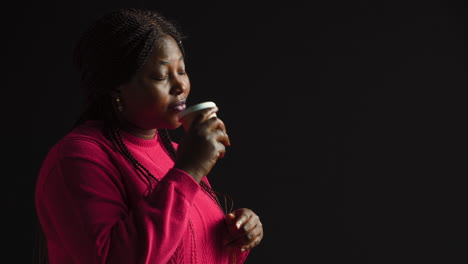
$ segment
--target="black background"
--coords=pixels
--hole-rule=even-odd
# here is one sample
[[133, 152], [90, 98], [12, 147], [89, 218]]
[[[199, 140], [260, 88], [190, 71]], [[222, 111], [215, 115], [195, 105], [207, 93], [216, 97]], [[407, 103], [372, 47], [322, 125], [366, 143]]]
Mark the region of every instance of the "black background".
[[[265, 237], [261, 245], [253, 251], [246, 263], [468, 263], [466, 178], [468, 174], [466, 129], [467, 103], [467, 29], [466, 4], [462, 1], [287, 1], [122, 1], [39, 2], [4, 8], [4, 38], [8, 48], [4, 55], [5, 90], [16, 92], [15, 98], [3, 98], [6, 143], [10, 146], [4, 175], [6, 200], [5, 220], [12, 263], [30, 263], [34, 233], [33, 193], [36, 176], [48, 148], [67, 132], [80, 109], [78, 77], [71, 64], [71, 50], [80, 33], [98, 16], [116, 7], [139, 7], [156, 9], [177, 23], [187, 36], [185, 43], [187, 69], [192, 83], [191, 103], [206, 100], [214, 100], [220, 108], [218, 115], [226, 123], [232, 144], [225, 158], [218, 163], [210, 177], [215, 188], [233, 196], [236, 207], [249, 207], [256, 211], [264, 223]], [[173, 132], [175, 141], [182, 133], [178, 130]], [[30, 164], [24, 160], [30, 154]]]

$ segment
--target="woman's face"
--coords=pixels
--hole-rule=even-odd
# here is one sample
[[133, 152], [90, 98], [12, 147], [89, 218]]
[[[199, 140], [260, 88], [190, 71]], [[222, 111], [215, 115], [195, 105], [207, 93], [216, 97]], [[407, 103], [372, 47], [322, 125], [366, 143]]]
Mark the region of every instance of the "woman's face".
[[184, 59], [181, 51], [174, 38], [170, 36], [165, 36], [154, 48], [148, 59], [140, 71], [136, 73], [130, 81], [120, 86], [120, 99], [122, 107], [122, 117], [133, 126], [140, 129], [151, 129], [160, 128], [175, 129], [181, 125], [177, 117], [178, 113], [185, 109], [185, 101], [190, 91], [190, 82], [185, 68]]

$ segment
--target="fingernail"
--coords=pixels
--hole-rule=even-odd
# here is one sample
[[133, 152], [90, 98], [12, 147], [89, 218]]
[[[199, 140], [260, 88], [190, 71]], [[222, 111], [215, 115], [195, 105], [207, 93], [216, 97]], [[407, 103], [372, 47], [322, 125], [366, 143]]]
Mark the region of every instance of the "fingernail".
[[245, 252], [246, 249], [245, 248], [241, 248], [241, 252]]

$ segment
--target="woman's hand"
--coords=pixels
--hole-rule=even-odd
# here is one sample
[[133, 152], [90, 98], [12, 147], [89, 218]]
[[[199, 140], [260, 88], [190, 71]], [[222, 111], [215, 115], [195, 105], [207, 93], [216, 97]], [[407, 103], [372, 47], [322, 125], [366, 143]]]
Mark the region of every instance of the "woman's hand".
[[250, 209], [242, 208], [230, 213], [225, 216], [225, 222], [227, 226], [227, 231], [226, 235], [224, 239], [226, 246], [233, 247], [240, 247], [241, 251], [249, 250], [255, 247], [260, 243], [263, 238], [263, 227], [258, 215], [257, 215]]
[[174, 167], [183, 170], [192, 176], [197, 182], [201, 181], [202, 177], [208, 175], [217, 160], [225, 155], [226, 147], [230, 145], [229, 137], [227, 135], [225, 126], [222, 120], [217, 117], [207, 118], [212, 114], [217, 112], [219, 108], [215, 107], [201, 111], [199, 115], [194, 120], [190, 128], [181, 139], [178, 146], [177, 157]]

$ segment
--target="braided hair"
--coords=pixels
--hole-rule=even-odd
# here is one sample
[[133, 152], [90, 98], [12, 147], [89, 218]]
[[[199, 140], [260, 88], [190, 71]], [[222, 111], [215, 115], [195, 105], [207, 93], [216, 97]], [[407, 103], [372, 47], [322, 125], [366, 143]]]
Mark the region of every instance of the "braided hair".
[[85, 110], [76, 122], [75, 126], [89, 119], [99, 119], [107, 122], [109, 127], [118, 125], [119, 121], [113, 107], [113, 101], [109, 93], [120, 85], [130, 80], [133, 75], [144, 65], [154, 46], [166, 35], [172, 36], [178, 44], [180, 49], [185, 57], [182, 41], [184, 37], [177, 29], [174, 23], [170, 22], [157, 12], [150, 10], [131, 9], [118, 9], [110, 12], [99, 19], [82, 35], [75, 48], [73, 55], [74, 64], [81, 75], [80, 79], [85, 101]]
[[[151, 53], [153, 48], [164, 36], [169, 35], [175, 39], [184, 57], [185, 53], [182, 44], [184, 37], [177, 28], [175, 23], [168, 20], [156, 11], [131, 8], [123, 8], [114, 10], [97, 19], [91, 27], [83, 33], [76, 45], [73, 54], [73, 61], [80, 75], [80, 82], [84, 97], [84, 109], [71, 128], [74, 128], [88, 120], [100, 120], [104, 122], [105, 132], [116, 148], [148, 182], [148, 189], [151, 190], [153, 185], [158, 182], [157, 178], [132, 155], [122, 139], [119, 128], [122, 121], [120, 116], [115, 109], [114, 101], [110, 92], [120, 85], [130, 80], [133, 75], [142, 68]], [[215, 191], [202, 180], [200, 184], [203, 190], [227, 213], [232, 210], [233, 205], [232, 200], [228, 195]], [[46, 239], [39, 225], [36, 240], [34, 263], [48, 263]], [[167, 129], [158, 129], [159, 138], [170, 157], [175, 161], [177, 154]], [[224, 196], [224, 209], [221, 204], [218, 195]], [[230, 208], [228, 208], [228, 199], [230, 203]]]

